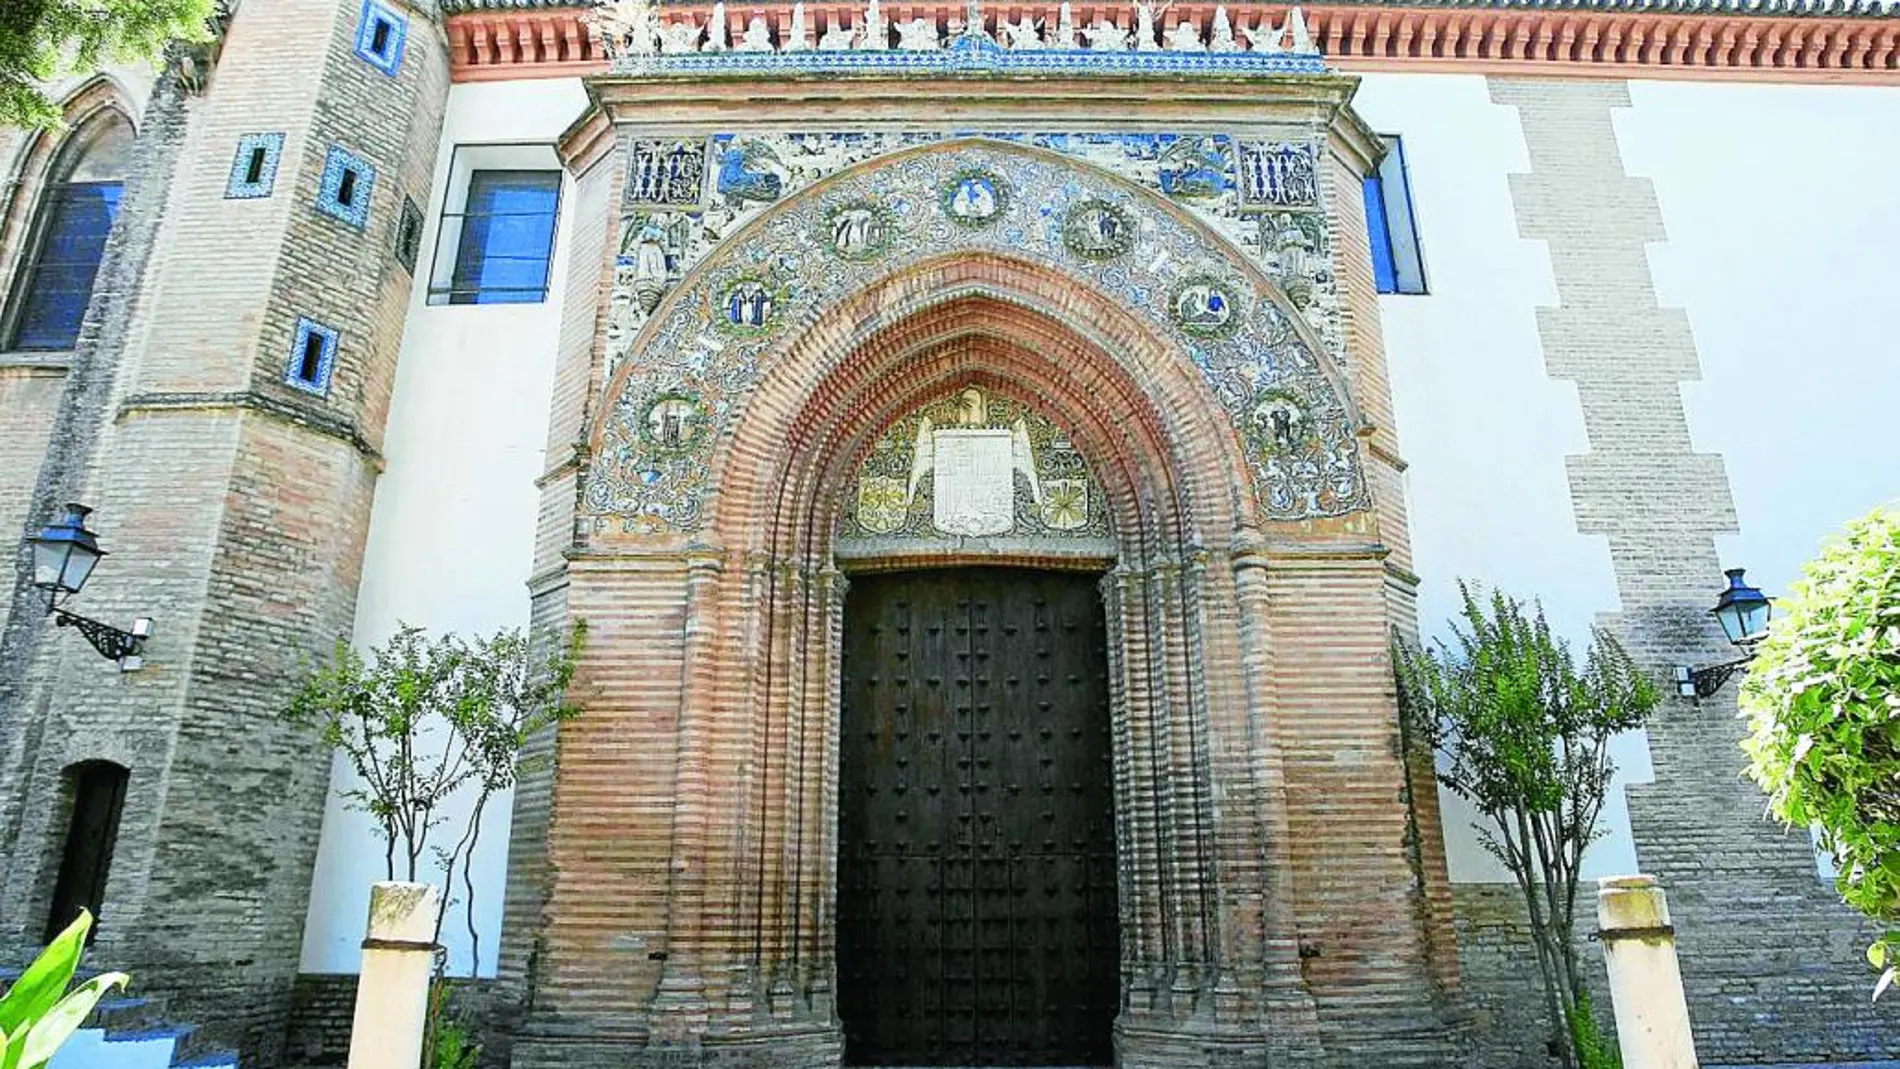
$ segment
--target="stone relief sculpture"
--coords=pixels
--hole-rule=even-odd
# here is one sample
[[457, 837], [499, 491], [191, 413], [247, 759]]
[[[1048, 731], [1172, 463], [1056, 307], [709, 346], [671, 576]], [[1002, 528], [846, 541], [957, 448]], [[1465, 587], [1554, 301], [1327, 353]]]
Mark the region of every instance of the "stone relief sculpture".
[[1013, 20], [999, 15], [994, 40], [976, 3], [963, 18], [941, 26], [934, 15], [920, 15], [892, 23], [882, 14], [880, 0], [870, 0], [855, 27], [834, 23], [814, 42], [802, 0], [792, 7], [790, 25], [775, 37], [771, 12], [754, 10], [744, 15], [745, 29], [734, 43], [723, 0], [716, 3], [703, 29], [690, 15], [662, 16], [651, 0], [601, 0], [589, 21], [613, 58], [638, 65], [659, 57], [731, 53], [744, 55], [889, 50], [894, 30], [898, 52], [937, 52], [966, 39], [992, 44], [1006, 52], [1198, 53], [1317, 56], [1317, 48], [1300, 8], [1293, 7], [1279, 25], [1264, 17], [1259, 24], [1237, 29], [1249, 44], [1243, 48], [1225, 6], [1217, 6], [1207, 27], [1185, 19], [1162, 31], [1157, 20], [1164, 11], [1151, 0], [1138, 0], [1131, 6], [1132, 18], [1120, 22], [1099, 16], [1093, 26], [1077, 28], [1069, 0], [1062, 0], [1053, 25], [1028, 10]]
[[879, 0], [869, 0], [869, 4], [865, 12], [862, 28], [856, 47], [865, 50], [883, 50], [888, 48], [888, 28], [880, 9]]
[[689, 18], [684, 21], [666, 23], [661, 31], [661, 53], [668, 55], [690, 53], [698, 50], [702, 30], [697, 23]]
[[1128, 32], [1104, 20], [1099, 20], [1095, 25], [1082, 31], [1088, 40], [1090, 50], [1106, 52], [1119, 52], [1127, 49], [1129, 37]]
[[855, 29], [835, 22], [820, 37], [818, 43], [818, 51], [825, 52], [848, 51], [854, 49], [857, 35]]
[[767, 21], [763, 16], [755, 15], [750, 19], [740, 42], [733, 47], [735, 52], [773, 52], [773, 41]]
[[1134, 6], [1136, 17], [1135, 46], [1137, 51], [1154, 51], [1160, 48], [1155, 38], [1155, 13], [1153, 5], [1147, 0], [1137, 0]]
[[804, 3], [800, 0], [793, 7], [790, 28], [782, 49], [787, 52], [799, 52], [811, 50], [812, 46]]
[[1004, 19], [999, 22], [1005, 46], [1013, 50], [1024, 51], [1041, 50], [1043, 46], [1039, 23], [1031, 16], [1025, 13], [1017, 23], [1012, 23]]
[[1222, 5], [1216, 7], [1210, 32], [1209, 51], [1224, 53], [1239, 51], [1240, 47], [1236, 40], [1226, 8]]
[[933, 51], [940, 47], [938, 30], [934, 18], [921, 17], [894, 23], [898, 36], [897, 48], [903, 51]]
[[1057, 26], [1049, 43], [1049, 47], [1062, 50], [1075, 50], [1078, 46], [1072, 8], [1070, 0], [1062, 0], [1059, 9]]
[[1192, 52], [1204, 51], [1205, 47], [1202, 42], [1198, 28], [1189, 22], [1183, 21], [1175, 25], [1166, 35], [1167, 47], [1175, 51]]

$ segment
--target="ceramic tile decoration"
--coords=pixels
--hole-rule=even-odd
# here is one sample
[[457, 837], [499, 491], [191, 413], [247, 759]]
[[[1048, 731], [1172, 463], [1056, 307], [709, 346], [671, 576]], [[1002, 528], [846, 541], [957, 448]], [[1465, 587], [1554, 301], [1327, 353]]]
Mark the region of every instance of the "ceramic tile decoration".
[[398, 74], [405, 50], [408, 24], [406, 17], [376, 0], [364, 0], [360, 13], [354, 48], [358, 56], [383, 73], [392, 77]]
[[308, 317], [301, 316], [297, 319], [283, 380], [285, 384], [301, 391], [321, 397], [327, 395], [336, 360], [339, 332]]
[[[1178, 339], [1243, 434], [1264, 519], [1344, 516], [1369, 504], [1352, 417], [1345, 407], [1328, 347], [1297, 301], [1252, 278], [1298, 278], [1308, 311], [1331, 280], [1323, 264], [1323, 235], [1300, 225], [1315, 213], [1280, 213], [1270, 234], [1281, 243], [1264, 263], [1244, 259], [1243, 242], [1209, 243], [1203, 230], [1161, 207], [1158, 187], [1144, 195], [1088, 164], [1046, 150], [1073, 140], [1142, 155], [1155, 167], [1177, 139], [1142, 134], [1130, 141], [1108, 135], [950, 141], [858, 167], [837, 167], [838, 156], [888, 147], [905, 135], [791, 135], [779, 140], [714, 137], [713, 154], [734, 164], [703, 216], [759, 218], [742, 240], [707, 243], [681, 291], [667, 293], [609, 334], [610, 353], [626, 370], [587, 478], [583, 509], [597, 525], [650, 534], [698, 530], [713, 479], [712, 450], [740, 405], [798, 332], [784, 329], [909, 264], [957, 250], [1024, 256], [1052, 265]], [[944, 191], [979, 171], [1011, 191], [996, 225], [970, 227], [945, 217]], [[656, 448], [649, 425], [657, 400], [676, 395], [693, 399], [693, 448]], [[632, 257], [649, 279], [667, 266], [666, 224], [647, 214]], [[634, 274], [617, 278], [613, 301], [622, 312], [638, 308]], [[870, 484], [874, 526], [890, 524], [889, 486]], [[1227, 216], [1259, 246], [1262, 220], [1237, 214]], [[821, 164], [813, 157], [850, 146]]]
[[285, 138], [282, 132], [246, 134], [240, 138], [234, 155], [225, 193], [225, 199], [257, 199], [271, 196]]
[[[1109, 132], [974, 131], [822, 132], [751, 135], [717, 133], [704, 142], [710, 171], [700, 197], [678, 200], [669, 208], [638, 208], [624, 215], [607, 336], [608, 363], [615, 366], [662, 297], [731, 234], [775, 203], [831, 176], [890, 154], [950, 140], [979, 139], [1020, 145], [1066, 156], [1161, 193], [1254, 261], [1293, 294], [1303, 318], [1334, 357], [1344, 357], [1344, 335], [1337, 286], [1330, 269], [1330, 239], [1325, 213], [1247, 204], [1236, 172], [1240, 155], [1230, 135]], [[988, 219], [961, 218], [948, 180], [938, 199], [943, 216], [960, 224], [987, 225]], [[998, 185], [995, 218], [1014, 217], [1015, 191]], [[1318, 151], [1307, 142], [1270, 142], [1310, 164]], [[625, 201], [652, 205], [651, 188], [630, 177]], [[647, 158], [701, 141], [653, 140]], [[1309, 165], [1303, 172], [1308, 195], [1317, 203], [1317, 181]], [[980, 207], [981, 198], [966, 194], [969, 209]], [[1292, 190], [1302, 183], [1288, 179], [1282, 185]], [[1299, 213], [1296, 224], [1281, 218]]]
[[359, 229], [365, 228], [375, 177], [375, 169], [368, 161], [351, 153], [340, 146], [332, 145], [328, 151], [317, 197], [316, 207], [320, 211]]

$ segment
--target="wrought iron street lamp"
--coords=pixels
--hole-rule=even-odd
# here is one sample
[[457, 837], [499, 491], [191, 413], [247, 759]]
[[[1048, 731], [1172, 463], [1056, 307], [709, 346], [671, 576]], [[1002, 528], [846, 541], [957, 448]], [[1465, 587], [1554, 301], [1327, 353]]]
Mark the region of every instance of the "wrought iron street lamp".
[[28, 539], [33, 551], [33, 586], [48, 593], [47, 612], [54, 616], [57, 626], [74, 626], [101, 655], [118, 662], [122, 672], [142, 668], [141, 650], [145, 639], [150, 636], [152, 620], [137, 618], [128, 632], [60, 608], [61, 601], [78, 593], [105, 552], [98, 547], [96, 536], [84, 526], [89, 507], [69, 502], [60, 520], [41, 529], [39, 534]]
[[1681, 697], [1704, 698], [1714, 695], [1737, 670], [1754, 658], [1754, 645], [1766, 636], [1772, 613], [1772, 599], [1744, 581], [1745, 569], [1736, 568], [1724, 571], [1730, 585], [1721, 592], [1714, 608], [1710, 610], [1730, 643], [1743, 651], [1743, 656], [1733, 661], [1702, 668], [1678, 666], [1674, 669], [1674, 678]]

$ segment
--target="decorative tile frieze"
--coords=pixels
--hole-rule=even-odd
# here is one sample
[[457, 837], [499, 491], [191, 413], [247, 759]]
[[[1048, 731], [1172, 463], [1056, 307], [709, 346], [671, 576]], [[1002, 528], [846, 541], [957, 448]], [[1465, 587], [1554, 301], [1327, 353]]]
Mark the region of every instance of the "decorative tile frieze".
[[271, 195], [286, 135], [280, 132], [246, 134], [240, 138], [234, 155], [225, 193], [226, 199], [260, 199]]
[[[1316, 286], [1332, 284], [1307, 231], [1291, 220], [1322, 219], [1317, 213], [1284, 212], [1290, 237], [1268, 263], [1247, 264], [1238, 250], [1260, 247], [1260, 219], [1240, 216], [1228, 191], [1221, 214], [1252, 240], [1210, 244], [1205, 231], [1165, 209], [1153, 176], [1171, 139], [1121, 141], [1109, 135], [1023, 137], [1038, 149], [1078, 141], [1140, 155], [1149, 162], [1150, 193], [1143, 195], [1090, 166], [996, 142], [958, 142], [822, 180], [813, 176], [854, 152], [889, 148], [888, 135], [804, 135], [780, 139], [714, 138], [713, 154], [735, 160], [743, 170], [692, 224], [729, 233], [735, 220], [751, 220], [753, 198], [769, 198], [776, 206], [741, 241], [710, 245], [676, 282], [689, 288], [643, 308], [641, 280], [671, 273], [667, 213], [648, 213], [633, 241], [635, 268], [618, 276], [612, 297], [623, 333], [609, 332], [609, 353], [617, 366], [634, 363], [610, 409], [585, 485], [584, 512], [633, 534], [698, 530], [714, 476], [712, 451], [746, 397], [795, 335], [784, 324], [803, 322], [902, 266], [956, 251], [984, 251], [1037, 260], [1066, 272], [1176, 338], [1226, 409], [1244, 443], [1264, 519], [1339, 516], [1363, 509], [1369, 501], [1351, 417], [1327, 366], [1338, 366], [1298, 323], [1300, 302], [1278, 303], [1251, 281], [1275, 269], [1290, 278], [1305, 272], [1307, 316], [1317, 305]], [[945, 195], [974, 172], [991, 176], [1009, 196], [994, 225], [965, 226], [946, 217]], [[673, 394], [694, 399], [694, 448], [662, 449], [653, 444], [653, 405]], [[889, 524], [889, 487], [873, 483], [867, 499], [878, 516], [866, 530]], [[826, 183], [815, 196], [790, 197], [815, 180]]]
[[[1344, 337], [1337, 287], [1331, 275], [1324, 213], [1305, 209], [1307, 255], [1284, 253], [1285, 235], [1262, 220], [1293, 212], [1242, 208], [1235, 139], [1225, 134], [955, 131], [951, 132], [830, 132], [754, 135], [719, 133], [708, 139], [657, 139], [648, 141], [648, 160], [663, 160], [674, 147], [704, 145], [707, 158], [704, 201], [675, 208], [636, 208], [623, 217], [613, 305], [606, 334], [609, 365], [622, 361], [629, 343], [664, 295], [723, 241], [773, 204], [836, 174], [884, 155], [952, 139], [973, 138], [1024, 145], [1070, 157], [1163, 194], [1298, 294], [1301, 313], [1335, 359], [1344, 359]], [[983, 225], [1017, 215], [1015, 190], [983, 187], [958, 176], [935, 193], [938, 215], [959, 224]], [[978, 218], [993, 205], [996, 215]], [[1318, 158], [1309, 144], [1308, 159]]]

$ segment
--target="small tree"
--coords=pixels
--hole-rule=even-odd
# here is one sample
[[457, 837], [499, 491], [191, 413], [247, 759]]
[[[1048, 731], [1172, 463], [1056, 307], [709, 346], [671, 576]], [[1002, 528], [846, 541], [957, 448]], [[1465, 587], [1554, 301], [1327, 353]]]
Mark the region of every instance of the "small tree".
[[[544, 655], [518, 630], [470, 639], [449, 635], [428, 639], [420, 628], [404, 626], [385, 644], [372, 648], [367, 659], [341, 641], [330, 664], [313, 671], [291, 701], [286, 718], [317, 731], [325, 743], [345, 753], [357, 776], [358, 784], [341, 792], [349, 807], [372, 815], [384, 834], [387, 878], [414, 881], [424, 873], [423, 858], [431, 855], [451, 888], [459, 876], [471, 950], [471, 976], [479, 970], [480, 945], [474, 915], [473, 852], [479, 843], [485, 806], [496, 792], [512, 787], [519, 772], [533, 763], [520, 757], [524, 744], [538, 732], [579, 713], [565, 698], [585, 631], [577, 622], [565, 642]], [[432, 838], [447, 820], [442, 810], [451, 797], [469, 791], [472, 806], [465, 824], [449, 838]], [[436, 928], [438, 938], [453, 892], [444, 894]]]
[[1843, 537], [1828, 544], [1791, 587], [1780, 616], [1760, 646], [1741, 691], [1741, 706], [1752, 727], [1742, 746], [1751, 760], [1747, 772], [1769, 795], [1769, 811], [1786, 823], [1819, 826], [1822, 845], [1832, 853], [1838, 866], [1837, 886], [1845, 902], [1889, 928], [1868, 950], [1869, 961], [1882, 972], [1873, 992], [1876, 999], [1893, 983], [1900, 960], [1900, 511], [1881, 507], [1850, 524]]
[[155, 59], [172, 39], [197, 42], [210, 40], [209, 20], [214, 16], [214, 0], [0, 0], [0, 124], [33, 128], [58, 126], [61, 112], [44, 94], [42, 86], [68, 72], [92, 72], [111, 59]]
[[1452, 624], [1452, 639], [1416, 649], [1395, 636], [1394, 658], [1402, 720], [1407, 733], [1438, 756], [1438, 779], [1448, 790], [1470, 802], [1488, 821], [1476, 827], [1480, 844], [1503, 863], [1523, 896], [1553, 1032], [1553, 1047], [1566, 1067], [1615, 1065], [1614, 1051], [1600, 1041], [1576, 957], [1574, 916], [1585, 849], [1602, 834], [1597, 824], [1615, 768], [1607, 749], [1613, 735], [1641, 726], [1658, 701], [1655, 689], [1609, 632], [1596, 628], [1584, 662], [1579, 668], [1566, 642], [1552, 635], [1540, 605], [1527, 615], [1524, 603], [1494, 591], [1487, 607], [1461, 582], [1462, 613]]

